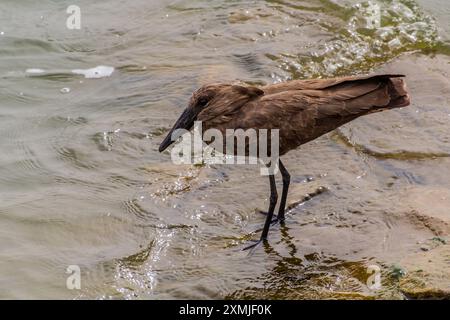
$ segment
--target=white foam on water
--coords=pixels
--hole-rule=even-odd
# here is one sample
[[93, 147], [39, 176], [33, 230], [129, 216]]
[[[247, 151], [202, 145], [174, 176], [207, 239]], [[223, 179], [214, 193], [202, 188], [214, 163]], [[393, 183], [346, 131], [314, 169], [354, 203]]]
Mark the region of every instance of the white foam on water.
[[37, 68], [30, 68], [28, 69], [24, 72], [31, 74], [38, 74], [45, 73], [45, 70]]
[[76, 69], [72, 70], [72, 73], [82, 75], [86, 78], [102, 78], [111, 76], [114, 71], [114, 67], [106, 66], [97, 66], [97, 67], [89, 69]]

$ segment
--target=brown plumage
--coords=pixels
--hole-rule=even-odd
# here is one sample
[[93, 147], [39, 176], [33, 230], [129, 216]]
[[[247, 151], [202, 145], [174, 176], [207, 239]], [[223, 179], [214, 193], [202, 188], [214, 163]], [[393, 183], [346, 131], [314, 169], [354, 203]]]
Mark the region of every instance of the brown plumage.
[[[214, 128], [219, 130], [225, 135], [225, 129], [279, 129], [279, 156], [328, 132], [358, 117], [376, 112], [409, 105], [410, 101], [402, 75], [380, 75], [345, 77], [329, 79], [303, 80], [292, 81], [265, 86], [260, 88], [226, 84], [214, 84], [206, 85], [194, 92], [188, 107], [183, 113], [160, 146], [160, 152], [164, 150], [173, 142], [172, 134], [177, 128], [191, 129], [195, 121], [202, 121], [203, 130]], [[271, 192], [271, 200], [265, 226], [260, 240], [266, 240], [277, 198], [277, 194], [273, 174], [270, 178]], [[283, 177], [283, 191], [278, 216], [279, 221], [284, 219], [284, 211], [289, 183], [289, 174], [279, 160], [280, 171]]]

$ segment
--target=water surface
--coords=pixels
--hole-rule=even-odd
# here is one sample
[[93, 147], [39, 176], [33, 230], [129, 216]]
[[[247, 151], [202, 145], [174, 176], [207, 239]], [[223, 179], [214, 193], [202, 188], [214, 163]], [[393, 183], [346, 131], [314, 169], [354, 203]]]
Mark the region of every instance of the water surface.
[[[445, 0], [421, 1], [400, 0], [363, 2], [338, 0], [196, 1], [77, 1], [82, 13], [82, 30], [66, 29], [67, 8], [73, 1], [23, 1], [3, 0], [0, 5], [0, 291], [0, 298], [108, 298], [147, 299], [190, 298], [403, 298], [390, 271], [403, 256], [420, 251], [420, 243], [446, 231], [439, 231], [440, 222], [423, 223], [422, 213], [437, 204], [419, 196], [434, 191], [437, 199], [448, 195], [450, 144], [449, 26], [450, 6]], [[267, 84], [286, 80], [366, 73], [371, 71], [406, 72], [414, 101], [411, 107], [362, 118], [285, 156], [293, 181], [289, 203], [301, 202], [291, 208], [285, 225], [272, 227], [269, 243], [249, 255], [241, 249], [258, 235], [265, 218], [254, 211], [268, 206], [268, 180], [253, 166], [176, 166], [171, 163], [169, 151], [159, 155], [157, 148], [165, 134], [186, 105], [192, 91], [203, 83], [237, 80], [252, 84]], [[383, 290], [371, 291], [366, 285], [368, 265], [379, 264], [383, 275]], [[82, 277], [82, 290], [67, 290], [65, 272], [68, 265], [79, 265]], [[379, 21], [369, 9], [375, 5], [381, 10]], [[369, 27], [368, 22], [380, 23], [378, 28]]]

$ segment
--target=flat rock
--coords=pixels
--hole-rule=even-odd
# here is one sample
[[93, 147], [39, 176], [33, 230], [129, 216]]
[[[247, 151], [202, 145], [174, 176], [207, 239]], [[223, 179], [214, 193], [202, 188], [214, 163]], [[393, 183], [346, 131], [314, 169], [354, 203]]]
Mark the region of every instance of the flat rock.
[[411, 209], [411, 215], [420, 220], [425, 224], [438, 236], [446, 236], [450, 235], [450, 190], [440, 187], [423, 187], [415, 186], [405, 190], [403, 194], [400, 198], [403, 199], [403, 205]]
[[420, 299], [450, 299], [450, 244], [445, 244], [428, 251], [408, 256], [400, 263], [407, 271], [406, 276], [400, 280], [400, 291], [409, 298]]

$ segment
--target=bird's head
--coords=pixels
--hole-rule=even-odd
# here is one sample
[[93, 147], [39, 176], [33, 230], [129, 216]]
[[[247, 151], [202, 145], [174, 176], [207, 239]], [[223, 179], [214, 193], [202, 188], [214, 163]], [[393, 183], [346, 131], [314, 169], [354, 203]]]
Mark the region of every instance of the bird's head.
[[262, 90], [255, 87], [247, 87], [238, 85], [224, 84], [210, 84], [201, 87], [193, 93], [188, 106], [180, 116], [159, 147], [159, 152], [163, 151], [173, 143], [179, 136], [172, 136], [177, 129], [181, 129], [190, 130], [193, 126], [196, 120], [206, 121], [220, 115], [232, 112], [239, 108], [249, 101], [264, 94]]

